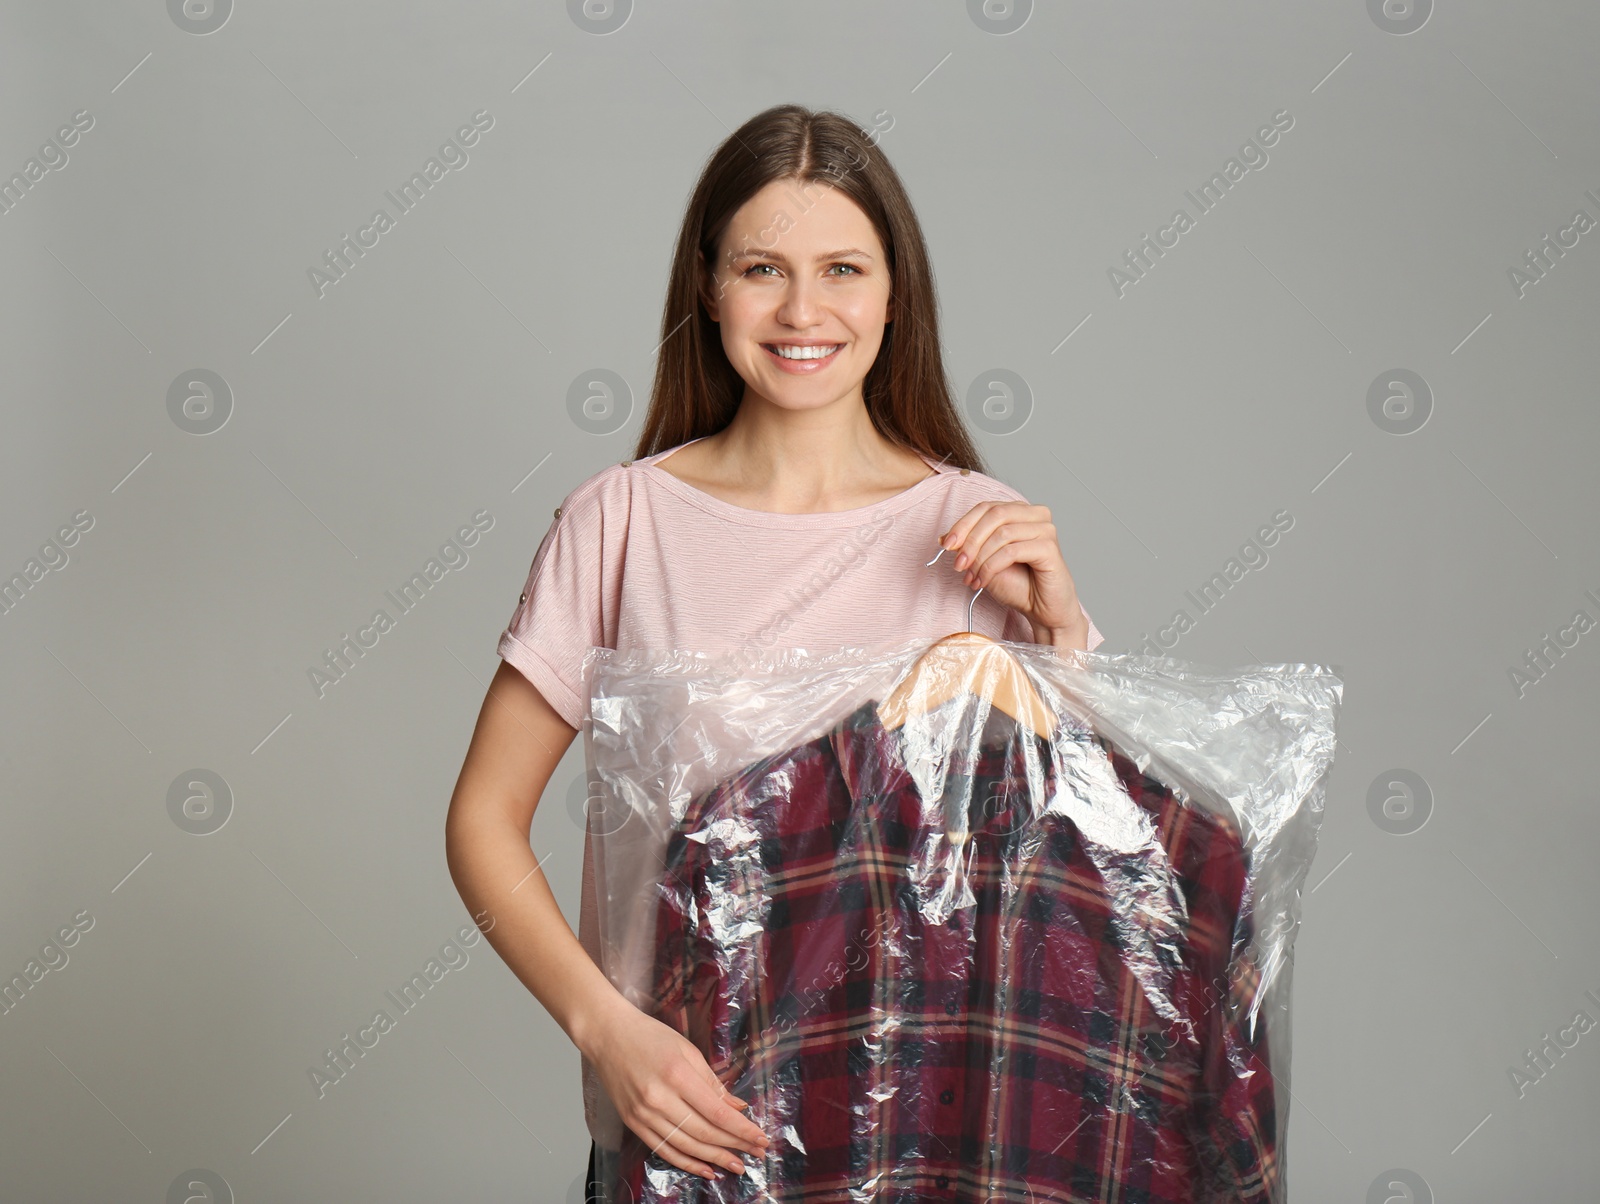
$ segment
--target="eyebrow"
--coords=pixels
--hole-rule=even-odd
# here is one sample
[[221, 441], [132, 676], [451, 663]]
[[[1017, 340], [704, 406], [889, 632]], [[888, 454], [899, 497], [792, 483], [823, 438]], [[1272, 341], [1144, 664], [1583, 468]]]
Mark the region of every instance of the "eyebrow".
[[[757, 248], [740, 252], [731, 257], [736, 261], [742, 259], [768, 259], [787, 263], [786, 257], [776, 251]], [[817, 256], [821, 260], [834, 260], [855, 258], [872, 261], [873, 257], [863, 251], [851, 248], [847, 248]]]

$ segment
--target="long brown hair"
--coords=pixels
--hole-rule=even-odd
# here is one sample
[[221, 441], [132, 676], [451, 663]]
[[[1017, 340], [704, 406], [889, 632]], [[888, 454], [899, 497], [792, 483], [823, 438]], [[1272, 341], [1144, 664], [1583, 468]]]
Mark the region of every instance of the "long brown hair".
[[785, 103], [756, 114], [724, 141], [708, 159], [690, 199], [680, 229], [666, 295], [654, 387], [633, 458], [643, 458], [723, 429], [733, 419], [745, 387], [723, 350], [719, 330], [705, 309], [701, 293], [712, 288], [719, 242], [736, 210], [763, 187], [776, 180], [794, 180], [797, 193], [814, 184], [841, 189], [869, 217], [888, 256], [894, 312], [878, 354], [862, 383], [866, 409], [877, 431], [892, 442], [957, 467], [987, 471], [955, 404], [942, 361], [935, 288], [923, 234], [901, 180], [870, 134], [842, 114]]

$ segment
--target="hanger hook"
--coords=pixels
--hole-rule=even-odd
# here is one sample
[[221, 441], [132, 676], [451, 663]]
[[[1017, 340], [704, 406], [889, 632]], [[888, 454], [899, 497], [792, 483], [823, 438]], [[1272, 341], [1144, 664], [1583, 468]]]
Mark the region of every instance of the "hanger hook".
[[[985, 588], [981, 586], [973, 595], [969, 603], [968, 633], [973, 633], [973, 616], [976, 600]], [[925, 567], [930, 567], [935, 564], [947, 549], [941, 546], [939, 551], [933, 559], [926, 563]]]

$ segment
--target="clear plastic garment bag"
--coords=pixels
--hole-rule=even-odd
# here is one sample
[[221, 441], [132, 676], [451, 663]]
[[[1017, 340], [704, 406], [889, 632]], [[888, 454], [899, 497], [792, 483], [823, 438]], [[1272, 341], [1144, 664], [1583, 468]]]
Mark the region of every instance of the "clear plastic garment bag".
[[591, 703], [584, 729], [605, 973], [635, 1005], [688, 1037], [772, 1142], [765, 1155], [711, 1182], [671, 1166], [617, 1122], [597, 1137], [603, 1199], [621, 1201], [1145, 1201], [1152, 1204], [1285, 1201], [1292, 951], [1302, 887], [1317, 840], [1343, 685], [1327, 666], [1283, 663], [1219, 670], [1172, 658], [1068, 651], [978, 637], [875, 651], [623, 652], [594, 648], [585, 664]]

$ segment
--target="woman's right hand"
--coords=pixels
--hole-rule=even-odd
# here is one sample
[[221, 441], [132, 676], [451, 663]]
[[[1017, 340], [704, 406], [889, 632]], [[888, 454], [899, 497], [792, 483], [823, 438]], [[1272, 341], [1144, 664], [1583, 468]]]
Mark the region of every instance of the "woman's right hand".
[[626, 1126], [658, 1155], [675, 1166], [711, 1179], [718, 1167], [743, 1175], [746, 1168], [735, 1150], [760, 1157], [770, 1143], [760, 1129], [738, 1109], [749, 1107], [726, 1090], [695, 1045], [670, 1027], [621, 1000], [623, 1006], [614, 1008], [589, 1055], [606, 1090]]

